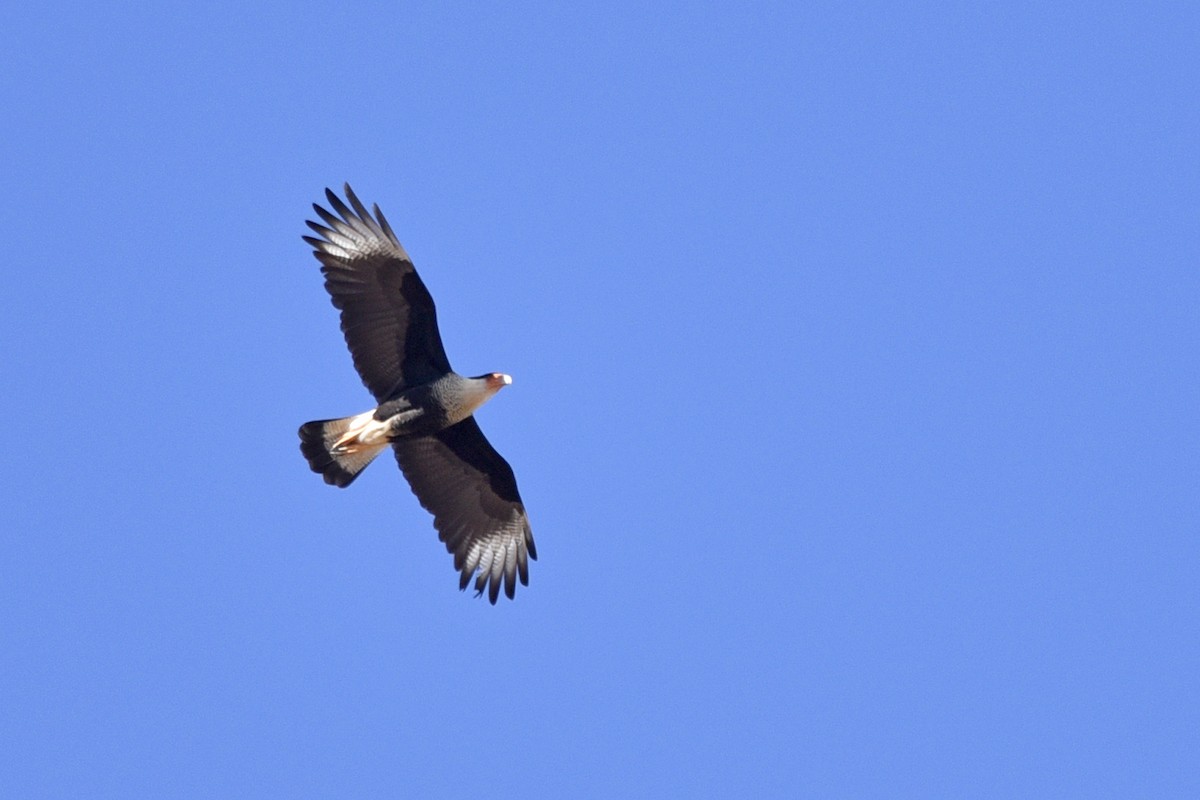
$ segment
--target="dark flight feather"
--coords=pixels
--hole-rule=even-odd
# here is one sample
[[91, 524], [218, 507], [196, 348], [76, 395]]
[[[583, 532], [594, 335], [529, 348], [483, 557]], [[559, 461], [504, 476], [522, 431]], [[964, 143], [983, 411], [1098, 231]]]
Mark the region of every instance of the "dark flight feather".
[[475, 575], [477, 592], [488, 591], [489, 599], [495, 603], [502, 583], [506, 596], [513, 597], [518, 579], [523, 586], [528, 584], [528, 560], [537, 558], [533, 537], [511, 467], [489, 443], [472, 416], [432, 436], [402, 439], [392, 442], [397, 461], [422, 506], [434, 516], [434, 524], [460, 572], [460, 588], [465, 588]]
[[434, 302], [400, 243], [385, 222], [371, 217], [347, 184], [345, 191], [358, 214], [327, 189], [326, 196], [340, 217], [314, 204], [314, 208], [328, 227], [310, 222], [309, 227], [324, 238], [303, 237], [314, 249], [325, 276], [325, 285], [334, 306], [341, 310], [341, 327], [358, 373], [378, 402], [385, 401], [402, 389], [432, 381], [451, 370], [438, 329]]

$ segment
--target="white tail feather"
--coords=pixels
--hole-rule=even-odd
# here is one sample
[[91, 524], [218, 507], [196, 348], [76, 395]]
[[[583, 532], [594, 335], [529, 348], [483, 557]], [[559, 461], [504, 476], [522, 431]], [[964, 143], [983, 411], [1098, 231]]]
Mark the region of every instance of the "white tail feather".
[[374, 419], [372, 411], [340, 419], [309, 422], [300, 428], [301, 448], [313, 471], [322, 474], [326, 482], [341, 487], [349, 485], [389, 444], [386, 435], [386, 426]]

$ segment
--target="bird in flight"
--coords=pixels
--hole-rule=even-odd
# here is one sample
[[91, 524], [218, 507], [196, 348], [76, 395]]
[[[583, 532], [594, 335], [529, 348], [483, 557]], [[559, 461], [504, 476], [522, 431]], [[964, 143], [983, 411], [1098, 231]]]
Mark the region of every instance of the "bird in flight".
[[389, 445], [421, 506], [433, 515], [434, 525], [460, 573], [460, 590], [473, 582], [477, 597], [487, 590], [489, 601], [495, 605], [501, 588], [513, 599], [517, 580], [528, 585], [528, 561], [537, 557], [531, 529], [510, 465], [487, 441], [472, 413], [512, 380], [507, 374], [491, 373], [467, 379], [452, 370], [441, 340], [433, 300], [377, 204], [371, 215], [347, 183], [344, 189], [349, 206], [328, 188], [325, 195], [333, 213], [315, 203], [313, 207], [321, 222], [306, 222], [318, 236], [303, 236], [319, 262], [333, 305], [340, 310], [341, 327], [356, 369], [378, 406], [355, 416], [309, 422], [300, 427], [301, 450], [312, 470], [336, 487], [346, 487]]

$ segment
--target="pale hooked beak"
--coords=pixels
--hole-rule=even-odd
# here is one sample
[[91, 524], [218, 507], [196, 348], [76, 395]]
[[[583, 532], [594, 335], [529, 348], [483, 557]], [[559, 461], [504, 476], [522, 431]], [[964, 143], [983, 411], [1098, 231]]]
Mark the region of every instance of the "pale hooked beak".
[[512, 379], [510, 375], [499, 373], [492, 373], [489, 377], [488, 383], [490, 388], [497, 390], [505, 386], [512, 384]]

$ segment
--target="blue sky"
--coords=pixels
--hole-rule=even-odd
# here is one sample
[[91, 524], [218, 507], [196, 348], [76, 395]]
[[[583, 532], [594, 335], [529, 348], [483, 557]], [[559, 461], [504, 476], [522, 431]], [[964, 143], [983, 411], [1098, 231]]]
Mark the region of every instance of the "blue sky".
[[[12, 797], [1196, 797], [1199, 684], [1200, 214], [1200, 13], [1190, 4], [693, 4], [262, 4], [17, 6], [8, 14], [0, 116], [7, 264], [0, 329], [7, 445], [0, 516], [0, 793]], [[368, 409], [309, 249], [299, 240], [313, 200], [345, 181], [385, 211], [437, 301], [448, 353], [460, 372], [511, 372], [516, 382], [478, 414], [484, 431], [514, 466], [542, 555], [515, 601], [492, 606], [458, 591], [450, 559], [391, 460], [382, 459], [347, 491], [325, 486], [298, 454], [299, 423]]]

